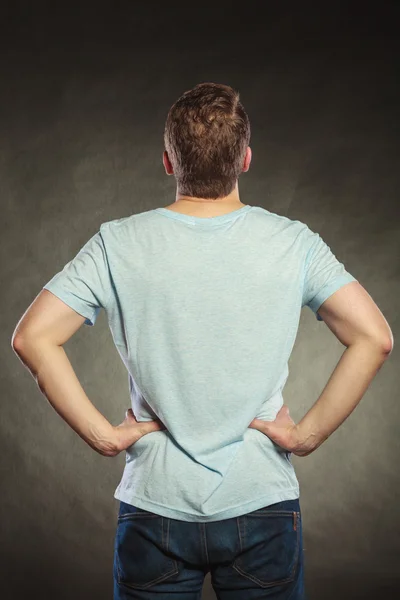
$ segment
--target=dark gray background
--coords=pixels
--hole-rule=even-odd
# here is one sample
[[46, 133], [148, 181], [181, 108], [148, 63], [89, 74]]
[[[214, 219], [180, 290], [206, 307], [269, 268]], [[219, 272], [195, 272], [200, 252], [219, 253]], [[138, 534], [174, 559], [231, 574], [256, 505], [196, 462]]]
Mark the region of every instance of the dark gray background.
[[[238, 180], [242, 201], [302, 221], [318, 232], [375, 300], [390, 324], [395, 338], [399, 319], [399, 101], [398, 44], [399, 12], [395, 3], [310, 2], [180, 3], [118, 3], [99, 1], [95, 3], [3, 3], [0, 27], [1, 67], [0, 124], [2, 286], [1, 469], [1, 596], [13, 600], [36, 596], [48, 600], [111, 600], [113, 544], [118, 502], [112, 497], [124, 467], [124, 453], [113, 459], [98, 456], [56, 414], [13, 352], [9, 342], [17, 322], [46, 282], [71, 259], [102, 222], [172, 203], [175, 197], [175, 179], [166, 176], [162, 163], [164, 119], [171, 104], [186, 90], [205, 80], [236, 86], [252, 123], [252, 168]], [[293, 457], [301, 488], [307, 587], [310, 600], [398, 598], [400, 537], [399, 490], [399, 397], [398, 359], [396, 347], [354, 412], [323, 446], [307, 458]], [[129, 402], [127, 373], [113, 345], [103, 312], [94, 328], [82, 327], [65, 348], [88, 396], [113, 424], [121, 422]], [[290, 376], [284, 391], [293, 419], [297, 422], [317, 399], [344, 349], [330, 331], [306, 308], [290, 362]], [[206, 577], [203, 598], [216, 598]]]

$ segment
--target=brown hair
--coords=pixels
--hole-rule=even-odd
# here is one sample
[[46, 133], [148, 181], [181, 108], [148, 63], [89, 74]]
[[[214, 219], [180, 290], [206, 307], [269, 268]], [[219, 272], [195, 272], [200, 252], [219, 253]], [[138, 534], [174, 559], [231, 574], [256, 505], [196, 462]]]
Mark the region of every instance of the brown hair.
[[234, 188], [243, 166], [243, 162], [250, 139], [250, 124], [248, 116], [239, 100], [239, 93], [228, 85], [212, 83], [200, 83], [192, 89], [185, 92], [170, 108], [166, 121], [164, 135], [164, 144], [172, 165], [180, 194], [195, 197], [214, 199], [227, 196]]

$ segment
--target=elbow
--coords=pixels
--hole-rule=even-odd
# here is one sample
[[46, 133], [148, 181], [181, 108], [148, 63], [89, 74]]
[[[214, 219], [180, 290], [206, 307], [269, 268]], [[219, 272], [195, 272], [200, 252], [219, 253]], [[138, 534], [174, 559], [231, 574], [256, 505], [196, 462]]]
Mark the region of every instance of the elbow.
[[22, 337], [21, 335], [14, 332], [12, 337], [11, 340], [11, 346], [15, 353], [19, 355], [22, 354], [23, 350], [23, 342]]
[[20, 333], [14, 333], [11, 339], [11, 346], [15, 353], [22, 359], [23, 357], [31, 355], [37, 345], [36, 341], [32, 338], [27, 336]]
[[391, 353], [393, 349], [394, 345], [394, 341], [392, 336], [391, 338], [389, 338], [377, 341], [376, 342], [377, 345], [385, 357], [388, 357]]
[[365, 336], [357, 338], [353, 343], [347, 346], [348, 347], [353, 346], [351, 345], [365, 344], [374, 349], [378, 353], [385, 359], [390, 355], [394, 346], [393, 335], [388, 338]]
[[382, 342], [382, 348], [385, 354], [389, 356], [391, 353], [393, 349], [394, 345], [394, 338], [391, 329], [389, 329], [388, 336]]
[[394, 341], [392, 336], [392, 339], [385, 342], [383, 346], [382, 346], [384, 353], [388, 356], [390, 355], [392, 351], [394, 346]]

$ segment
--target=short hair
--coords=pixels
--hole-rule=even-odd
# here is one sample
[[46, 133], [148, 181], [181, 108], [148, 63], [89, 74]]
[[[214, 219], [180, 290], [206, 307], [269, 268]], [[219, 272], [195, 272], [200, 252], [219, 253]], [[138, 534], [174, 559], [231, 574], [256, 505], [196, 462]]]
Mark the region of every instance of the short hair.
[[174, 171], [179, 193], [183, 195], [212, 199], [224, 197], [231, 193], [242, 170], [247, 147], [250, 140], [250, 120], [239, 99], [239, 92], [228, 85], [204, 82], [187, 91], [173, 104], [168, 113], [164, 133], [164, 144]]

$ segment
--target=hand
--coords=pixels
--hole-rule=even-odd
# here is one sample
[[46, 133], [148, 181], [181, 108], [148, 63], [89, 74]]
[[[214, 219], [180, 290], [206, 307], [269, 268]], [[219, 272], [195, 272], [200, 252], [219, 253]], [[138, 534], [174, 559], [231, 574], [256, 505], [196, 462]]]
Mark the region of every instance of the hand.
[[166, 428], [162, 422], [158, 420], [155, 420], [143, 422], [138, 422], [135, 417], [133, 411], [130, 407], [126, 412], [126, 416], [123, 422], [119, 425], [114, 427], [117, 439], [117, 443], [118, 453], [132, 445], [142, 437], [147, 434], [156, 431], [165, 430]]
[[289, 413], [289, 408], [285, 405], [283, 405], [277, 414], [274, 421], [267, 421], [255, 418], [250, 424], [249, 427], [258, 430], [263, 433], [278, 445], [287, 451], [296, 453], [300, 448], [300, 443], [298, 430], [297, 426], [290, 416]]

